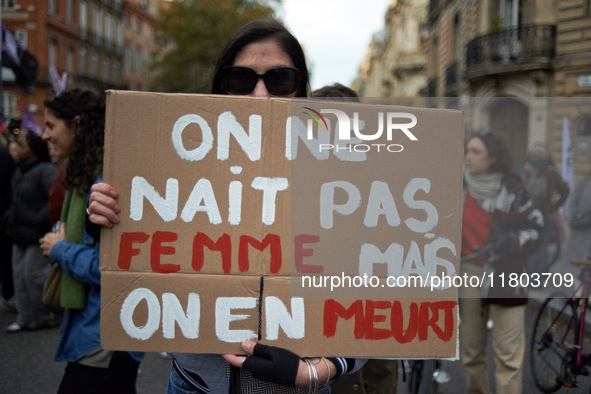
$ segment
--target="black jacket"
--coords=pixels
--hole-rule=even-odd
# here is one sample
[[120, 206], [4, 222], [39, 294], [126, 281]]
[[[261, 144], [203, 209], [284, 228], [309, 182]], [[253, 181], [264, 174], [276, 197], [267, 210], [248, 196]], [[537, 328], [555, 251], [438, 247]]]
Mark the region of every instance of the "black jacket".
[[[0, 146], [0, 220], [9, 207], [10, 207], [12, 194], [11, 191], [11, 180], [14, 172], [15, 166], [14, 162], [11, 157], [8, 151], [4, 146]], [[0, 230], [2, 227], [0, 224]]]
[[493, 265], [495, 269], [495, 279], [487, 298], [482, 303], [510, 306], [527, 304], [526, 289], [521, 287], [521, 283], [513, 280], [509, 282], [511, 275], [521, 275], [527, 264], [527, 257], [540, 247], [544, 225], [542, 212], [534, 206], [520, 178], [515, 175], [507, 175], [502, 178], [503, 193], [499, 193], [492, 216], [489, 240], [504, 233], [510, 237], [510, 250], [498, 256]]
[[35, 157], [20, 162], [12, 180], [12, 204], [6, 215], [8, 229], [11, 240], [18, 246], [23, 247], [38, 244], [40, 238], [51, 229], [48, 207], [48, 195], [57, 174], [57, 169], [55, 165], [49, 162], [41, 162]]

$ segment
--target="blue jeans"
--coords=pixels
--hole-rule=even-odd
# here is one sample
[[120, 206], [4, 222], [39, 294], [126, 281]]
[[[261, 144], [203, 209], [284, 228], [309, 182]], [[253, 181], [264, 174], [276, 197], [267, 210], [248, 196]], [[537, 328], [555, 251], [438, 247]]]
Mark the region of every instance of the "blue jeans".
[[194, 389], [181, 378], [173, 368], [171, 368], [170, 377], [166, 392], [166, 394], [193, 394], [198, 393]]

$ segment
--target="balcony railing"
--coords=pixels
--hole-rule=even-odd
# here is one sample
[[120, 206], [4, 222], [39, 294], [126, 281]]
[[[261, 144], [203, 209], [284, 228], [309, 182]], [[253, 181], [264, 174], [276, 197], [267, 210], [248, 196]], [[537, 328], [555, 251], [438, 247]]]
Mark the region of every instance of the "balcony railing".
[[466, 77], [470, 79], [484, 74], [501, 73], [507, 71], [549, 67], [555, 52], [556, 27], [552, 25], [529, 25], [511, 29], [507, 29], [477, 37], [468, 43], [466, 49]]

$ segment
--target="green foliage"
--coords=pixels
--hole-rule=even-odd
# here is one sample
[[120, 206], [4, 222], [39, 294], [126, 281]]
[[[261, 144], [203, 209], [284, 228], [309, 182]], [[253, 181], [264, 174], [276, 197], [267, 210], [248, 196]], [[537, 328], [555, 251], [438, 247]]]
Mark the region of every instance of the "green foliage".
[[493, 32], [498, 32], [501, 30], [502, 22], [502, 17], [498, 14], [490, 18], [490, 31]]
[[[249, 21], [260, 18], [274, 17], [275, 13], [268, 1], [260, 0], [178, 0], [171, 3], [170, 9], [163, 12], [156, 35], [157, 44], [162, 48], [155, 58], [152, 68], [154, 75], [154, 81], [158, 90], [168, 92], [209, 93], [211, 89], [211, 82], [216, 61], [224, 46], [235, 30]], [[278, 4], [282, 0], [270, 0]]]

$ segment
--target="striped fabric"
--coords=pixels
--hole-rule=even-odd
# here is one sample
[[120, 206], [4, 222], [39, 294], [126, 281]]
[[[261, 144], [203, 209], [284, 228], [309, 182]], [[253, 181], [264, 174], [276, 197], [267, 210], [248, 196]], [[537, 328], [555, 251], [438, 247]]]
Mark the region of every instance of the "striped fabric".
[[[317, 393], [321, 393], [330, 386], [330, 381], [327, 385], [326, 382], [320, 382], [318, 391], [313, 391], [305, 389], [292, 388], [272, 383], [259, 380], [253, 377], [250, 371], [241, 368], [237, 370], [240, 372], [239, 380], [240, 384], [239, 391], [235, 391], [244, 394], [294, 394]], [[230, 368], [228, 363], [226, 363], [226, 373], [229, 379], [230, 377]], [[233, 392], [231, 387], [230, 391]]]

